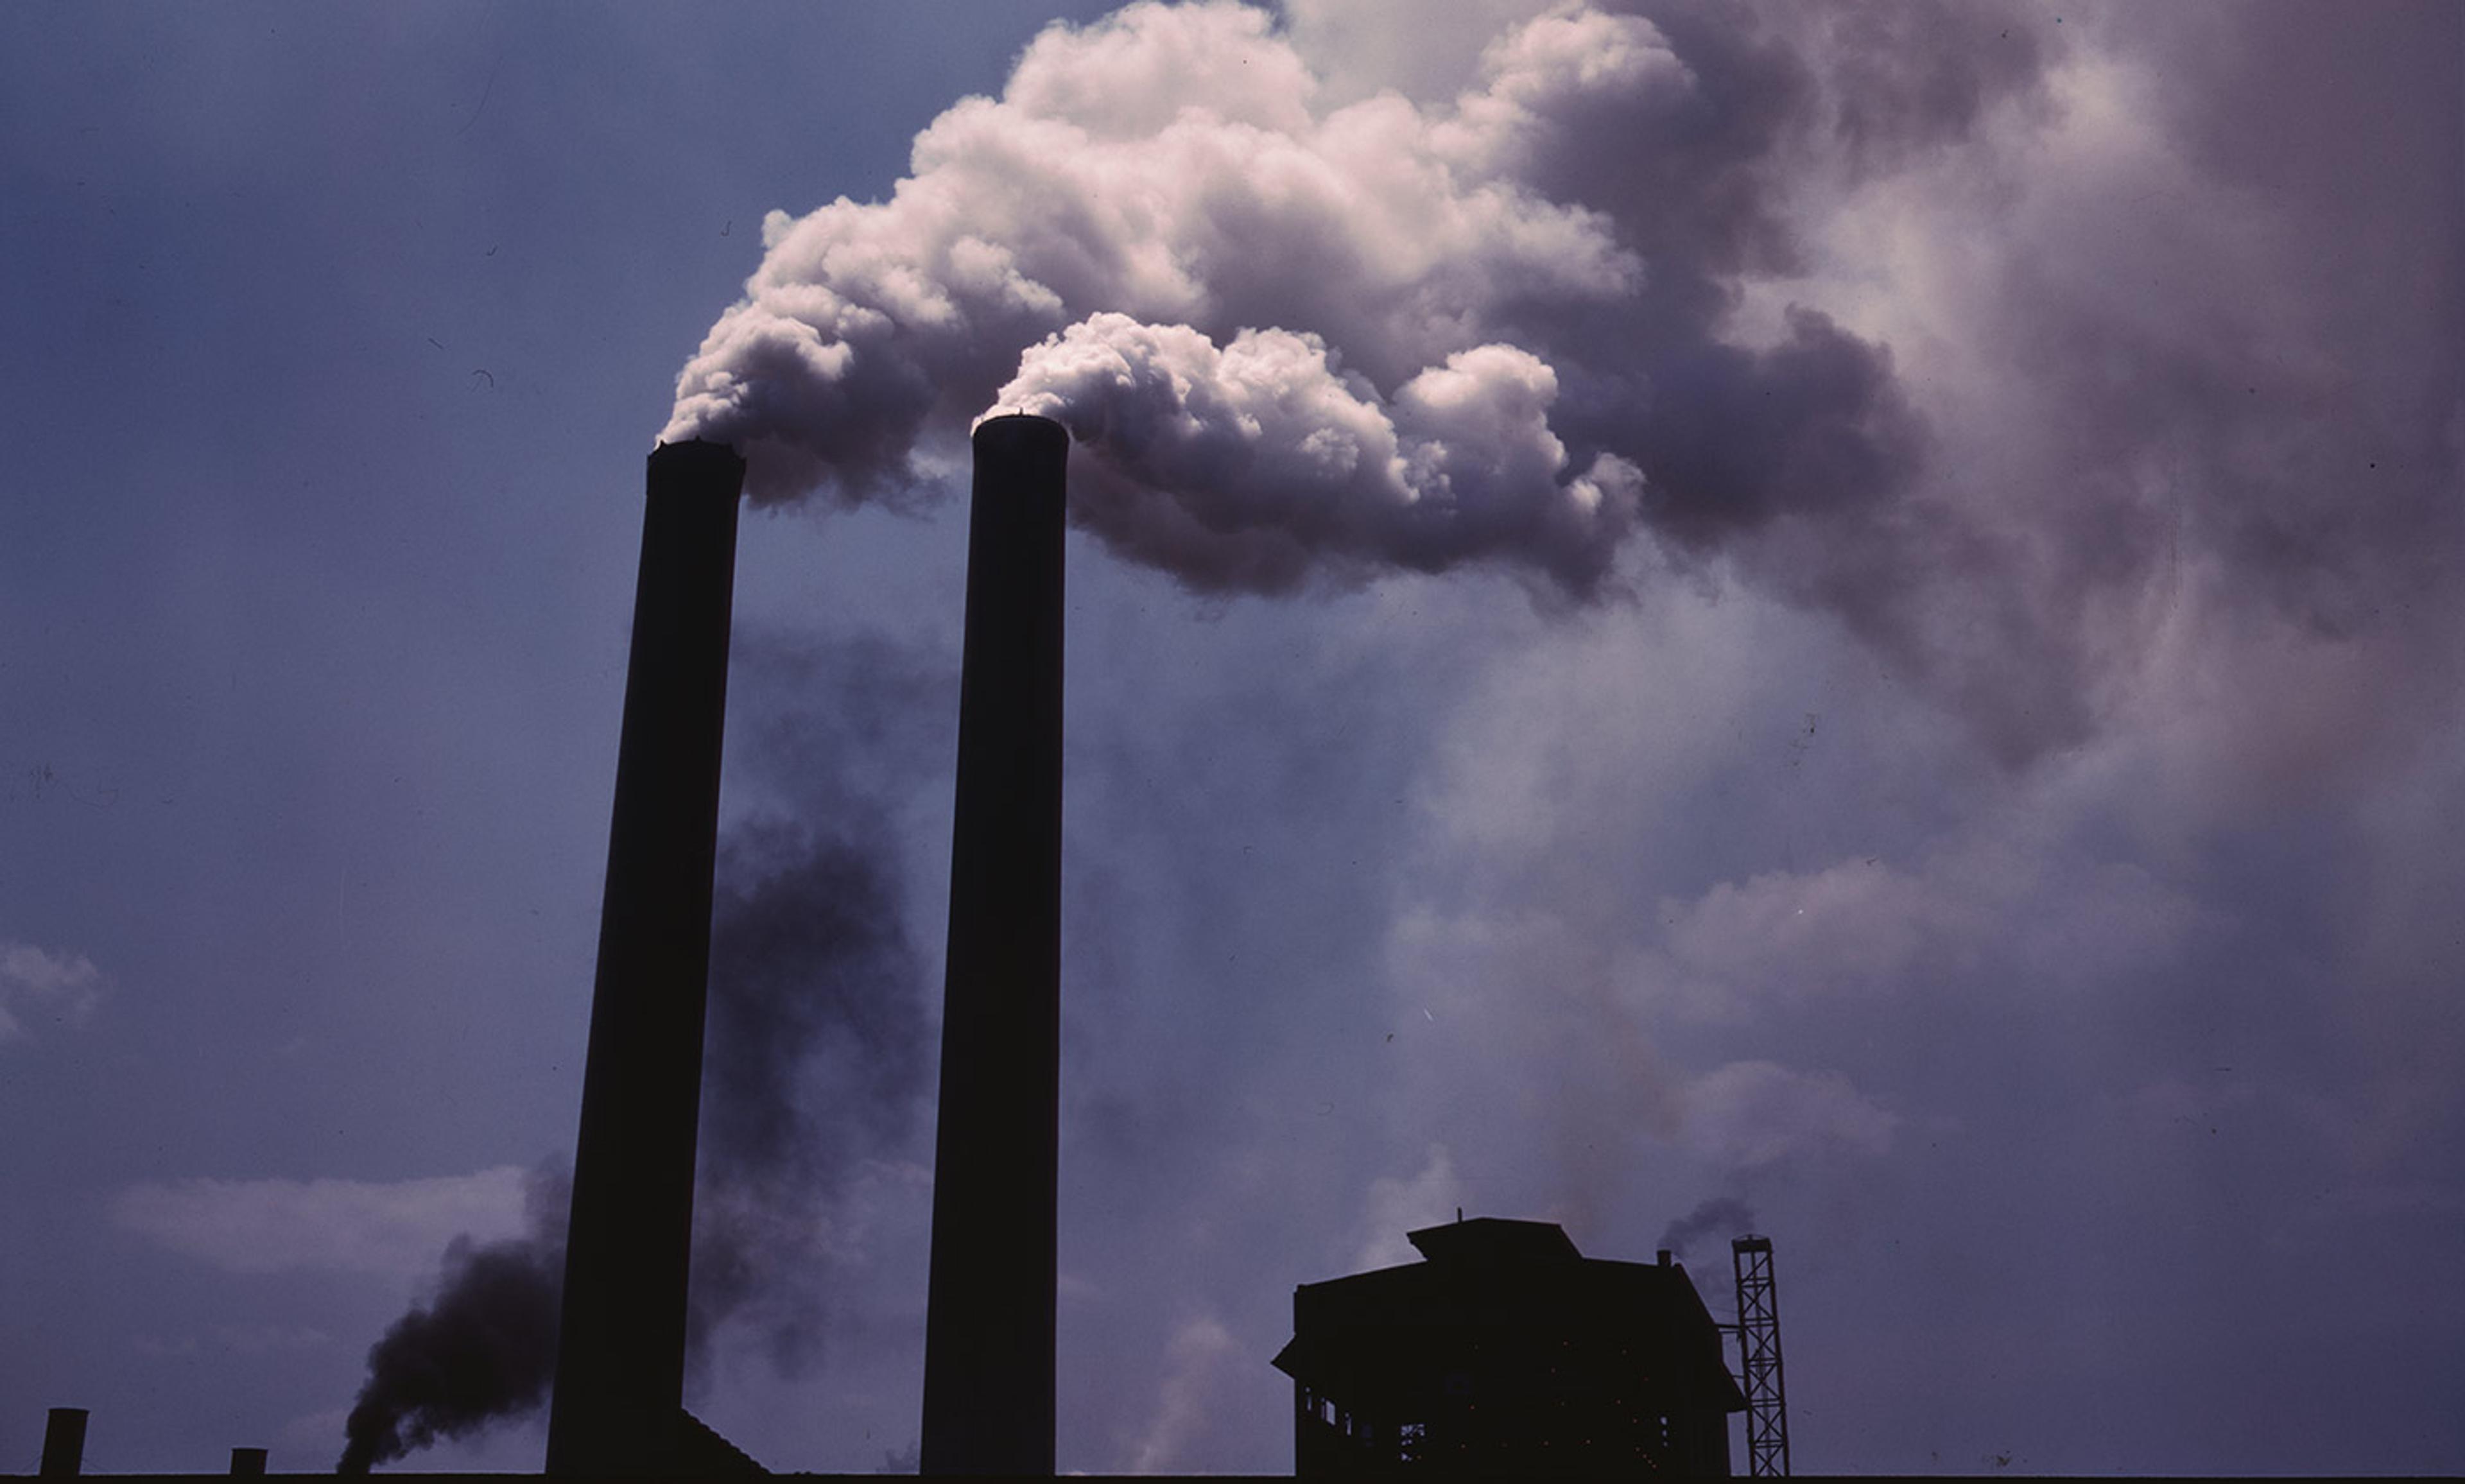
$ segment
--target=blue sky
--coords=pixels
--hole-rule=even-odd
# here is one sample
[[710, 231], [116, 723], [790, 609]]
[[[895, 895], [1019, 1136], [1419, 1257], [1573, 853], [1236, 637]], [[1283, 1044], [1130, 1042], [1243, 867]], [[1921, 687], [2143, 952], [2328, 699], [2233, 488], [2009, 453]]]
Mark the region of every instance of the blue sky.
[[[1439, 565], [1365, 546], [1264, 597], [1121, 515], [1203, 499], [1098, 438], [1073, 455], [1088, 501], [1071, 549], [1061, 1467], [1283, 1470], [1290, 1287], [1410, 1255], [1402, 1232], [1453, 1211], [1562, 1221], [1588, 1255], [1637, 1258], [1703, 1201], [1742, 1199], [1776, 1244], [1798, 1466], [1823, 1472], [2446, 1472], [2465, 1468], [2459, 976], [2456, 753], [2465, 31], [2440, 7], [1877, 8], [1857, 23], [1638, 4], [1640, 115], [1509, 89], [1531, 6], [1307, 2], [1255, 29], [1261, 60], [1317, 79], [1289, 138], [1390, 88], [1442, 150], [1484, 86], [1574, 143], [1502, 165], [1523, 222], [1560, 205], [1640, 266], [1582, 315], [1499, 295], [1455, 307], [1553, 368], [1568, 471], [1625, 457], [1646, 492], [1601, 549], [1602, 589], [1495, 544]], [[0, 16], [0, 380], [13, 456], [0, 493], [0, 1450], [31, 1470], [47, 1405], [92, 1407], [91, 1471], [212, 1470], [240, 1443], [292, 1471], [330, 1465], [369, 1343], [433, 1283], [446, 1240], [518, 1229], [522, 1172], [571, 1150], [646, 453], [700, 344], [764, 261], [764, 215], [890, 199], [915, 138], [964, 95], [996, 96], [1046, 23], [1102, 14], [984, 2], [879, 8], [14, 7]], [[725, 814], [847, 831], [899, 887], [919, 972], [881, 1003], [928, 1035], [939, 967], [965, 516], [938, 454], [964, 407], [922, 423], [904, 484], [748, 511], [742, 540]], [[695, 1407], [771, 1468], [868, 1470], [914, 1442], [931, 1147], [928, 1088], [860, 1074], [877, 1047], [837, 1029], [816, 1045], [789, 1296], [719, 1332]], [[1390, 410], [1448, 347], [1225, 269], [1187, 313], [1219, 345], [1240, 329], [1321, 332]], [[1130, 116], [1157, 86], [1125, 22], [1122, 57], [1039, 54]], [[541, 1433], [521, 1420], [413, 1465], [535, 1467]], [[1142, 288], [1097, 277], [1067, 294], [1069, 318], [1143, 308]], [[1710, 1240], [1687, 1256], [1721, 1311], [1726, 1254]], [[779, 1364], [778, 1315], [811, 1343]]]

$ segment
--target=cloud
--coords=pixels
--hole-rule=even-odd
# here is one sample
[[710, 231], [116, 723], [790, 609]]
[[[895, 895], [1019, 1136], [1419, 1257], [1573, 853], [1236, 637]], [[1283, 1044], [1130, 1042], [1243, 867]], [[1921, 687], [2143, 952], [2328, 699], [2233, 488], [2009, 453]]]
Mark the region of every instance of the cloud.
[[2070, 832], [2115, 801], [2103, 789], [2101, 758], [2076, 770], [2055, 770], [2020, 794], [2027, 807], [1991, 811], [1930, 844], [1912, 867], [1899, 868], [1879, 855], [1854, 856], [1810, 872], [1768, 871], [1741, 881], [1721, 881], [1692, 899], [1663, 898], [1658, 906], [1659, 941], [1637, 959], [1637, 974], [1649, 993], [1679, 1013], [1716, 1018], [1754, 1017], [1834, 993], [1923, 1004], [1949, 986], [1984, 979], [2027, 986], [2031, 995], [2077, 998], [2153, 985], [2226, 927], [2224, 915], [2125, 853], [2083, 849]]
[[1750, 992], [1798, 992], [1836, 985], [1886, 990], [1903, 983], [1925, 956], [1970, 945], [1988, 920], [1974, 903], [1958, 899], [1877, 859], [1849, 860], [1805, 876], [1778, 872], [1758, 875], [1743, 883], [1722, 882], [1690, 903], [1663, 903], [1662, 913], [1669, 954], [1687, 972], [1708, 975]]
[[526, 1172], [516, 1166], [498, 1166], [469, 1175], [381, 1183], [327, 1179], [310, 1181], [194, 1179], [137, 1184], [118, 1193], [110, 1207], [114, 1223], [167, 1249], [236, 1274], [326, 1271], [410, 1279], [429, 1271], [447, 1243], [467, 1232], [484, 1241], [522, 1229]]
[[[2465, 220], [2453, 64], [2454, 23], [2391, 7], [2366, 26], [2323, 29], [2297, 9], [2099, 8], [2073, 18], [2024, 107], [1979, 118], [1962, 148], [1924, 150], [1896, 178], [1829, 196], [1800, 216], [1805, 270], [1768, 294], [1818, 305], [1891, 347], [1929, 428], [1929, 461], [1913, 504], [1955, 517], [1937, 532], [1938, 580], [1897, 593], [1877, 587], [1842, 611], [1866, 633], [1897, 629], [1915, 649], [1968, 673], [1966, 708], [2011, 757], [2200, 699], [2203, 675], [2247, 682], [2211, 760], [2235, 774], [2242, 753], [2285, 755], [2284, 735], [2312, 736], [2304, 692], [2235, 652], [2286, 623], [2326, 643], [2304, 671], [2388, 672], [2392, 633], [2452, 609], [2436, 574], [2456, 559], [2457, 417], [2465, 314], [2452, 247]], [[1996, 55], [1967, 11], [2029, 36], [2026, 18], [1965, 6], [1932, 40]], [[2454, 681], [2419, 654], [2392, 673], [2448, 690]], [[2420, 121], [2402, 141], [2383, 122], [2395, 108]], [[1992, 655], [2015, 670], [1997, 682], [1983, 664]], [[2177, 641], [2198, 635], [2188, 667]]]
[[91, 1014], [111, 986], [108, 980], [85, 955], [64, 950], [47, 950], [23, 942], [0, 939], [0, 1044], [32, 1037], [29, 1020], [76, 1027]]
[[1166, 1345], [1156, 1407], [1143, 1431], [1126, 1449], [1122, 1472], [1137, 1474], [1178, 1472], [1204, 1455], [1204, 1434], [1223, 1425], [1215, 1403], [1223, 1392], [1226, 1368], [1249, 1361], [1232, 1333], [1211, 1314], [1198, 1314], [1178, 1324]]
[[1551, 7], [1551, 0], [1462, 0], [1440, 9], [1411, 0], [1286, 0], [1281, 7], [1294, 44], [1321, 80], [1320, 97], [1329, 102], [1351, 102], [1388, 89], [1418, 101], [1450, 100], [1474, 78], [1482, 52], [1503, 32]]
[[1362, 1242], [1353, 1267], [1360, 1272], [1414, 1261], [1420, 1256], [1408, 1240], [1409, 1232], [1443, 1222], [1464, 1207], [1465, 1192], [1445, 1144], [1432, 1143], [1423, 1168], [1408, 1180], [1384, 1175], [1371, 1183], [1363, 1201]]
[[1859, 1094], [1845, 1076], [1832, 1072], [1801, 1073], [1763, 1059], [1728, 1063], [1689, 1081], [1681, 1094], [1683, 1112], [1677, 1141], [1690, 1152], [1731, 1170], [1752, 1170], [1806, 1156], [1877, 1156], [1887, 1152], [1901, 1119]]

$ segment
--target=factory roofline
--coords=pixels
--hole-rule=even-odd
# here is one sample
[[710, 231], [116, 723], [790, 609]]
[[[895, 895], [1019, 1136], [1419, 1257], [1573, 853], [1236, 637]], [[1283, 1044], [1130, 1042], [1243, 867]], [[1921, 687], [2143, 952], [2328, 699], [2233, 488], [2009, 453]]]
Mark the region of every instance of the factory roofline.
[[1296, 1335], [1271, 1362], [1277, 1368], [1326, 1389], [1363, 1397], [1418, 1384], [1432, 1357], [1421, 1338], [1472, 1326], [1593, 1336], [1659, 1355], [1709, 1392], [1721, 1411], [1743, 1411], [1748, 1404], [1721, 1360], [1716, 1324], [1683, 1266], [1585, 1257], [1556, 1223], [1475, 1217], [1407, 1233], [1425, 1260], [1296, 1286]]
[[1586, 1260], [1560, 1226], [1554, 1223], [1478, 1217], [1410, 1231], [1407, 1238], [1429, 1261], [1442, 1263], [1499, 1264]]

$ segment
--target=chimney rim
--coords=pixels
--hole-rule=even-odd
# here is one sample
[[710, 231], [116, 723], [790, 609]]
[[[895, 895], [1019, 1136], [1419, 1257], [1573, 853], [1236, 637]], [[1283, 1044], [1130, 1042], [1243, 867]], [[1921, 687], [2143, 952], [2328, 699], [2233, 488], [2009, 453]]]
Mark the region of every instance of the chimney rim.
[[1059, 420], [1040, 413], [1014, 411], [988, 415], [976, 423], [970, 431], [970, 445], [981, 452], [988, 435], [999, 446], [1006, 446], [1011, 450], [1032, 449], [1039, 442], [1066, 451], [1071, 438], [1068, 428]]

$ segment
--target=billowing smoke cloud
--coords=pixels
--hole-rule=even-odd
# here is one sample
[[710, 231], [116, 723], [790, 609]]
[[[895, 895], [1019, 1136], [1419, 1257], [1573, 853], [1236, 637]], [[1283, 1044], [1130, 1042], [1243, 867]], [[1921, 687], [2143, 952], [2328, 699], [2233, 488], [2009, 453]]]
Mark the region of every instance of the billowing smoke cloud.
[[[925, 987], [889, 815], [933, 754], [949, 750], [921, 701], [948, 680], [944, 668], [884, 642], [793, 650], [756, 635], [736, 644], [729, 787], [766, 800], [722, 831], [718, 860], [697, 1179], [688, 1362], [700, 1375], [728, 1325], [750, 1331], [770, 1365], [790, 1376], [819, 1362], [833, 1263], [850, 1240], [837, 1222], [851, 1176], [866, 1158], [898, 1150], [915, 1128], [929, 1065]], [[570, 1182], [546, 1171], [531, 1179], [525, 1234], [481, 1247], [461, 1236], [447, 1249], [437, 1296], [399, 1318], [369, 1354], [370, 1374], [349, 1417], [341, 1472], [354, 1472], [534, 1412], [546, 1401], [554, 1365]]]
[[[1717, 28], [1562, 6], [1496, 38], [1472, 89], [1433, 106], [1388, 93], [1323, 109], [1313, 71], [1266, 12], [1241, 4], [1138, 4], [1088, 28], [1053, 27], [1026, 51], [999, 100], [963, 100], [918, 137], [912, 173], [887, 201], [767, 219], [766, 261], [684, 370], [667, 436], [712, 435], [746, 449], [755, 498], [878, 498], [915, 478], [918, 446], [945, 441], [988, 406], [1058, 417], [1094, 452], [1077, 475], [1076, 517], [1117, 550], [1206, 590], [1263, 592], [1487, 561], [1532, 574], [1579, 598], [1601, 589], [1629, 534], [1650, 522], [1675, 543], [1703, 547], [1790, 512], [1856, 509], [1891, 499], [1911, 474], [1919, 440], [1883, 352], [1810, 309], [1793, 310], [1770, 344], [1751, 349], [1716, 337], [1739, 274], [1789, 260], [1763, 178], [1786, 117], [1753, 99], [1806, 91], [1787, 54], [1746, 46]], [[1857, 136], [1877, 158], [1907, 129], [1878, 87]], [[2007, 79], [1958, 78], [1975, 114]]]
[[1597, 454], [1585, 474], [1561, 482], [1568, 452], [1547, 424], [1558, 378], [1547, 363], [1522, 348], [1494, 343], [1455, 352], [1383, 399], [1363, 376], [1344, 374], [1321, 338], [1282, 330], [1242, 331], [1223, 349], [1188, 326], [1158, 327], [1102, 313], [1030, 349], [1020, 375], [998, 394], [1002, 408], [1054, 416], [1106, 452], [1077, 482], [1077, 510], [1124, 551], [1203, 587], [1283, 590], [1320, 570], [1366, 572], [1392, 565], [1435, 572], [1479, 556], [1511, 551], [1579, 593], [1596, 587], [1641, 500], [1642, 473], [1615, 454]]
[[[2453, 184], [2372, 187], [2370, 207], [2296, 224], [2267, 205], [2309, 157], [2299, 140], [2265, 151], [2163, 113], [2175, 89], [2135, 68], [2150, 37], [2216, 22], [1928, 0], [1847, 8], [1634, 0], [1468, 8], [1431, 28], [1500, 20], [1466, 85], [1410, 98], [1344, 78], [1326, 5], [1297, 6], [1293, 31], [1251, 5], [1139, 3], [1087, 27], [1054, 26], [1026, 50], [999, 98], [964, 99], [923, 130], [890, 198], [767, 219], [765, 260], [681, 373], [668, 437], [703, 433], [746, 449], [755, 498], [901, 499], [947, 463], [969, 418], [1007, 408], [1055, 415], [1078, 436], [1074, 516], [1113, 549], [1207, 592], [1275, 592], [1484, 564], [1572, 600], [1617, 592], [1656, 567], [1744, 581], [1837, 619], [2011, 764], [2084, 740], [2147, 691], [2169, 651], [2151, 634], [2192, 604], [2228, 603], [2341, 643], [2387, 623], [2380, 584], [2431, 594], [2458, 467]], [[2335, 321], [2299, 306], [2326, 262], [2360, 279], [2410, 282]], [[2268, 11], [2259, 40], [2166, 36], [2165, 53], [2222, 59], [2301, 30]]]
[[1754, 1226], [1754, 1214], [1743, 1202], [1733, 1197], [1715, 1197], [1703, 1201], [1686, 1214], [1673, 1221], [1661, 1234], [1656, 1246], [1682, 1260], [1699, 1240], [1722, 1232], [1744, 1234]]
[[467, 1437], [499, 1421], [526, 1414], [544, 1403], [554, 1367], [570, 1184], [565, 1172], [550, 1166], [530, 1176], [525, 1192], [526, 1229], [522, 1235], [480, 1246], [461, 1235], [446, 1248], [436, 1295], [398, 1318], [368, 1352], [368, 1375], [345, 1421], [346, 1446], [336, 1472], [355, 1474], [442, 1440]]

